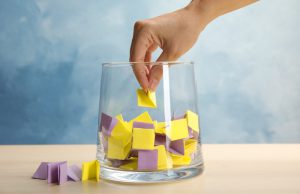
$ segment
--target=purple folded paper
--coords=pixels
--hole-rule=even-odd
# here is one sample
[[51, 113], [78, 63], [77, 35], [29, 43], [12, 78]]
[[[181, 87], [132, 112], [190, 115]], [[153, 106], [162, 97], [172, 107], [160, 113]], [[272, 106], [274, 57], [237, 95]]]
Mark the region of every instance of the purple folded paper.
[[150, 129], [154, 129], [154, 127], [153, 123], [139, 122], [133, 122], [133, 128], [137, 128]]
[[47, 168], [48, 162], [43, 162], [39, 165], [38, 169], [37, 169], [32, 177], [32, 178], [46, 180], [48, 175]]
[[47, 164], [48, 179], [48, 183], [56, 183], [60, 184], [64, 183], [67, 179], [67, 163], [65, 160], [64, 162], [60, 162], [50, 163]]
[[102, 131], [105, 135], [110, 136], [113, 129], [116, 124], [117, 124], [118, 120], [118, 119], [115, 118], [108, 115], [104, 113], [101, 114], [101, 118], [100, 129], [99, 128], [100, 132], [102, 129]]
[[77, 165], [73, 165], [69, 167], [68, 170], [67, 175], [69, 180], [76, 181], [82, 180], [81, 179], [82, 172], [81, 170]]
[[158, 151], [156, 150], [140, 150], [138, 153], [138, 170], [153, 170], [157, 169], [158, 159]]
[[173, 153], [177, 155], [184, 155], [184, 139], [178, 139], [180, 140], [171, 141], [170, 144], [169, 149], [168, 147], [169, 152]]
[[155, 134], [155, 141], [154, 145], [157, 145], [155, 146], [160, 145], [165, 145], [166, 143], [166, 135], [160, 134]]

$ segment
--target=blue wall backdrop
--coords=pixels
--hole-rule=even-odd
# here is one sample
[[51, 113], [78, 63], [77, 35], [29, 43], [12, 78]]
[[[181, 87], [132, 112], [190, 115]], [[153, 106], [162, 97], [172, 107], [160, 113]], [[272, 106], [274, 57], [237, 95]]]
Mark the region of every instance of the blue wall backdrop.
[[[189, 1], [165, 0], [124, 1], [101, 0], [82, 1], [60, 0], [1, 0], [0, 5], [0, 144], [87, 143], [96, 143], [96, 138], [100, 75], [100, 63], [104, 61], [127, 61], [131, 39], [133, 23], [137, 20], [151, 17], [183, 7]], [[192, 60], [197, 62], [196, 68], [199, 102], [201, 113], [202, 139], [204, 143], [300, 143], [300, 1], [296, 0], [283, 1], [276, 0], [272, 1], [261, 1], [248, 7], [226, 15], [217, 19], [208, 26], [193, 49], [180, 60]]]

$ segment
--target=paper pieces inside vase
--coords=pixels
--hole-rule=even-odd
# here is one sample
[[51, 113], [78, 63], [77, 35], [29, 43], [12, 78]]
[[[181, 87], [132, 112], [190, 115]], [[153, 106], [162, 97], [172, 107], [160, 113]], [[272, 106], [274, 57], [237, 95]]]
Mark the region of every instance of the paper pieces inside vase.
[[[125, 121], [121, 115], [114, 117], [102, 113], [101, 117], [111, 122], [101, 122], [99, 129], [99, 137], [105, 152], [106, 157], [112, 166], [121, 168], [127, 170], [160, 170], [172, 168], [173, 166], [188, 165], [191, 163], [193, 157], [197, 150], [197, 146], [199, 131], [198, 115], [190, 110], [185, 113], [186, 114], [175, 117], [169, 122], [159, 122], [152, 119], [148, 112], [144, 112], [131, 120]], [[105, 131], [112, 131], [109, 133], [103, 132]], [[115, 118], [118, 122], [113, 122]]]

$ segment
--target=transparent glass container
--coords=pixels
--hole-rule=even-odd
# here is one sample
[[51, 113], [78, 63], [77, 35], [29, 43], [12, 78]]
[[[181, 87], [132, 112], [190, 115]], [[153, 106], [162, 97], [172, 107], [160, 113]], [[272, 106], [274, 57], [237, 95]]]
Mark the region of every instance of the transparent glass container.
[[[101, 178], [113, 181], [139, 183], [148, 183], [169, 181], [189, 178], [201, 174], [203, 170], [203, 161], [201, 151], [200, 130], [197, 101], [197, 95], [193, 62], [174, 62], [122, 63], [106, 63], [102, 64], [102, 71], [100, 95], [99, 108], [99, 116], [97, 156], [101, 166], [100, 173]], [[141, 90], [140, 86], [133, 72], [133, 65], [148, 65], [150, 69], [157, 65], [162, 71], [162, 77], [155, 92], [145, 91]]]

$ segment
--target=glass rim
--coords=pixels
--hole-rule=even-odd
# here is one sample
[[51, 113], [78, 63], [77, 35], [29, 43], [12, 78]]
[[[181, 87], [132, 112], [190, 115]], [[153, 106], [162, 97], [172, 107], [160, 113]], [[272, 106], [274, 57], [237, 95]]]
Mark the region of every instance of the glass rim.
[[192, 65], [195, 63], [192, 61], [167, 61], [145, 62], [126, 62], [122, 61], [120, 62], [104, 62], [103, 61], [102, 66], [130, 66], [142, 64], [145, 65]]

